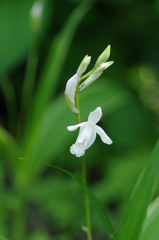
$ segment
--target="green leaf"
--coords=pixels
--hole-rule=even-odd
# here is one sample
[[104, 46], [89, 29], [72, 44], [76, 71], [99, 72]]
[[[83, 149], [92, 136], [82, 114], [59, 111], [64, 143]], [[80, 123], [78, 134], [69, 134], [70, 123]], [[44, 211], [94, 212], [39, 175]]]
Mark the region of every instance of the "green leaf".
[[139, 240], [158, 240], [159, 236], [159, 197], [157, 197], [150, 205], [147, 212], [147, 217], [144, 222], [143, 227], [143, 229], [140, 237]]
[[11, 170], [13, 170], [13, 168], [16, 172], [17, 167], [16, 163], [19, 161], [18, 158], [20, 155], [20, 148], [18, 144], [14, 138], [3, 128], [0, 125], [0, 150], [1, 152], [6, 158], [10, 163]]
[[29, 27], [29, 12], [32, 2], [33, 1], [30, 0], [26, 1], [1, 1], [0, 4], [0, 59], [0, 74], [2, 74], [9, 70], [17, 64], [24, 56], [27, 50], [31, 36], [31, 33]]
[[123, 222], [123, 228], [122, 226], [120, 232], [119, 236], [119, 240], [127, 240], [125, 239], [134, 240], [138, 240], [146, 214], [146, 211], [152, 197], [158, 176], [159, 162], [159, 140], [158, 140], [155, 146], [152, 156], [147, 164], [147, 165], [141, 174], [131, 197], [127, 213]]
[[114, 237], [114, 234], [115, 232], [113, 227], [108, 216], [105, 211], [102, 207], [97, 199], [94, 195], [92, 191], [83, 183], [81, 179], [76, 176], [68, 171], [58, 167], [54, 166], [50, 164], [44, 163], [46, 165], [52, 167], [65, 173], [71, 177], [73, 179], [79, 183], [79, 184], [82, 188], [87, 194], [89, 198], [89, 199], [93, 206], [96, 210], [101, 221], [105, 229], [105, 230], [109, 236]]

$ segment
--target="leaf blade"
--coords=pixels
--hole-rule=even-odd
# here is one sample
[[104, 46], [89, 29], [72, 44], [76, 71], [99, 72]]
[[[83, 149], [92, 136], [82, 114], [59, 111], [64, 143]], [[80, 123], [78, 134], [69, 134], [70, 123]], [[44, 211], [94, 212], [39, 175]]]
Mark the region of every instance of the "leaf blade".
[[[123, 226], [126, 226], [122, 228], [121, 229], [119, 236], [119, 240], [126, 240], [129, 235], [129, 240], [139, 239], [140, 234], [144, 220], [146, 215], [146, 211], [152, 196], [156, 183], [158, 175], [159, 161], [159, 139], [158, 139], [151, 157], [146, 167], [140, 176], [136, 186], [130, 199], [130, 201], [128, 207], [128, 211], [125, 218], [123, 222]], [[129, 223], [131, 224], [126, 224]]]

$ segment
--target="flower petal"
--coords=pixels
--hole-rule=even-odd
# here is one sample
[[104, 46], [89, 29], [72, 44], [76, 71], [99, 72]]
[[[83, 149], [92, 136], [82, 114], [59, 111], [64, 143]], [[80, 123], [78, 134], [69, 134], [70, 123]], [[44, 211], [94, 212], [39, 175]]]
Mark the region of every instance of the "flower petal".
[[87, 144], [86, 149], [88, 149], [94, 142], [96, 138], [96, 131], [95, 133], [94, 129], [92, 129], [92, 133], [89, 141]]
[[102, 112], [101, 107], [97, 107], [94, 111], [89, 114], [88, 121], [90, 124], [95, 125], [100, 119], [102, 115]]
[[68, 126], [67, 129], [69, 131], [73, 131], [77, 129], [78, 127], [82, 127], [87, 124], [89, 123], [86, 122], [85, 122], [72, 126]]
[[109, 145], [110, 144], [112, 144], [112, 141], [104, 131], [102, 128], [96, 125], [94, 126], [93, 127], [93, 128], [96, 132], [101, 138], [101, 140], [105, 143]]
[[78, 137], [76, 141], [77, 142], [80, 144], [84, 144], [85, 148], [85, 150], [89, 148], [94, 142], [96, 137], [96, 133], [90, 124], [86, 123], [85, 125], [81, 126]]
[[65, 93], [71, 101], [74, 101], [75, 94], [76, 88], [79, 78], [77, 73], [71, 77], [67, 82], [65, 90]]

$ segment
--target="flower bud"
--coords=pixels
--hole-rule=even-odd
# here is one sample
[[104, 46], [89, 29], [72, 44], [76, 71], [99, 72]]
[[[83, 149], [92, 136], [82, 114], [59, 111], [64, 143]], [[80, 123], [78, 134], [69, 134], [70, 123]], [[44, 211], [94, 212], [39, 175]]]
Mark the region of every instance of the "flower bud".
[[107, 61], [110, 55], [110, 45], [107, 46], [107, 47], [98, 58], [96, 62], [94, 67], [98, 67], [103, 63]]
[[103, 73], [101, 72], [97, 72], [99, 73], [94, 73], [87, 78], [79, 87], [80, 91], [81, 91], [87, 87], [91, 84], [98, 78], [99, 78], [99, 76]]
[[98, 78], [100, 77], [100, 76], [106, 69], [107, 68], [113, 64], [115, 62], [111, 61], [110, 62], [106, 62], [101, 64], [100, 66], [96, 68], [90, 76], [79, 86], [80, 90], [81, 91], [87, 87], [91, 84]]
[[43, 6], [42, 2], [38, 1], [36, 1], [33, 5], [30, 11], [31, 21], [31, 27], [33, 31], [33, 32], [37, 33], [35, 32], [39, 32], [40, 28], [41, 20], [43, 12]]
[[96, 73], [105, 71], [106, 69], [114, 63], [114, 61], [109, 61], [111, 62], [105, 62], [103, 63], [98, 67], [94, 70], [93, 74]]
[[91, 58], [90, 56], [86, 55], [80, 64], [77, 70], [77, 73], [80, 78], [81, 76], [85, 71], [90, 62]]

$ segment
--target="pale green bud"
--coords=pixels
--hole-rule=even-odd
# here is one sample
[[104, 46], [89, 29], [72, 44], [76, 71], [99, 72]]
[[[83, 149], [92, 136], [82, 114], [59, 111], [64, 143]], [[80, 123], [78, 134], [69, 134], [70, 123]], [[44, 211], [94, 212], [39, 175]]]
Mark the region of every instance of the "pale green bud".
[[110, 62], [106, 62], [101, 64], [100, 66], [96, 68], [90, 76], [79, 86], [80, 90], [81, 91], [87, 87], [91, 84], [98, 78], [100, 77], [100, 76], [106, 69], [107, 68], [113, 64], [115, 62], [111, 61]]
[[84, 90], [84, 89], [94, 82], [98, 77], [99, 79], [99, 76], [103, 73], [101, 71], [97, 73], [94, 73], [87, 78], [79, 87], [80, 91]]
[[110, 55], [110, 45], [107, 46], [107, 47], [98, 58], [96, 62], [94, 67], [96, 67], [94, 68], [98, 67], [103, 63], [107, 61]]
[[88, 65], [89, 65], [91, 58], [90, 56], [86, 55], [80, 64], [77, 70], [77, 73], [80, 78], [81, 76], [85, 71], [86, 70]]
[[93, 75], [95, 73], [106, 71], [105, 70], [114, 63], [114, 61], [109, 61], [111, 62], [105, 62], [103, 63], [93, 71]]

